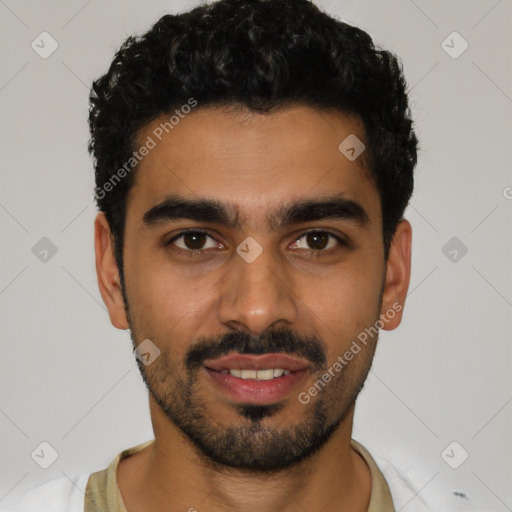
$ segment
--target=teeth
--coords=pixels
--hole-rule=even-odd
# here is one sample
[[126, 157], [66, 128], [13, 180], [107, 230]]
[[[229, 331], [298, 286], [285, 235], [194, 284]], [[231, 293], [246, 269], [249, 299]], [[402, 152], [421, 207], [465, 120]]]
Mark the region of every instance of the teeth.
[[[233, 376], [244, 379], [251, 379], [263, 381], [268, 380], [290, 374], [290, 370], [284, 370], [280, 368], [273, 369], [254, 370], [246, 369], [230, 369], [229, 372]], [[228, 373], [228, 370], [223, 370], [222, 373]]]
[[270, 380], [274, 378], [273, 373], [273, 369], [268, 369], [266, 370], [258, 370], [256, 374], [256, 378], [260, 380]]

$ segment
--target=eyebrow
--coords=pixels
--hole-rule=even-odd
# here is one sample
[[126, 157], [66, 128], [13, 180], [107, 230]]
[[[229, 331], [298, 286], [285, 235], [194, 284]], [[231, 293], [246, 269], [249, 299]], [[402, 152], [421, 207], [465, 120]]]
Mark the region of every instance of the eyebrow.
[[[363, 227], [369, 223], [369, 217], [364, 208], [357, 202], [343, 197], [339, 194], [320, 198], [300, 200], [287, 205], [282, 205], [268, 215], [266, 219], [269, 225], [274, 231], [293, 224], [324, 220], [345, 220], [354, 222]], [[191, 199], [176, 195], [171, 195], [145, 213], [143, 217], [143, 222], [146, 227], [160, 225], [164, 223], [186, 219], [201, 222], [220, 224], [230, 229], [241, 229], [239, 210], [230, 204], [211, 199]]]

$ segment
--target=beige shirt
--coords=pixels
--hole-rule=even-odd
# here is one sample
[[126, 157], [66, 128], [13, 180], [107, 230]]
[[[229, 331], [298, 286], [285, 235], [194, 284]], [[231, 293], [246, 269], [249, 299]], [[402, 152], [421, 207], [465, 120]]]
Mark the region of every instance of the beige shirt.
[[[108, 468], [91, 474], [86, 487], [84, 512], [127, 512], [117, 481], [117, 467], [120, 461], [139, 451], [155, 441], [152, 440], [124, 450], [116, 456]], [[371, 475], [371, 494], [368, 512], [395, 512], [390, 490], [384, 477], [376, 463], [367, 450], [360, 444], [352, 439], [351, 444], [353, 449], [363, 457], [369, 467]]]

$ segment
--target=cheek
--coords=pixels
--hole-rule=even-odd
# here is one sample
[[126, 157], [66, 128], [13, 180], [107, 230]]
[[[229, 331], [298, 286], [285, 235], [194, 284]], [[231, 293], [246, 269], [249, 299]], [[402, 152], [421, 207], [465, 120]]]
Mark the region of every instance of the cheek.
[[154, 334], [166, 339], [182, 339], [179, 333], [188, 325], [200, 323], [199, 317], [206, 306], [207, 299], [198, 284], [192, 284], [187, 280], [175, 275], [164, 275], [160, 276], [156, 273], [152, 273], [141, 285], [136, 295], [138, 316], [150, 329]]
[[313, 279], [302, 279], [300, 296], [304, 302], [319, 318], [324, 320], [326, 324], [344, 324], [350, 326], [364, 326], [367, 319], [372, 319], [379, 311], [379, 301], [383, 277], [381, 271], [375, 271], [375, 262], [372, 267], [363, 265], [340, 266], [328, 273], [318, 276]]
[[179, 319], [190, 310], [194, 310], [204, 294], [206, 285], [194, 277], [184, 265], [176, 265], [166, 259], [164, 253], [151, 254], [147, 251], [132, 251], [130, 260], [127, 264], [127, 291], [141, 314], [162, 320], [166, 318]]
[[327, 359], [333, 361], [348, 350], [352, 342], [369, 327], [374, 325], [379, 318], [380, 309], [379, 302], [382, 280], [380, 272], [368, 272], [365, 268], [373, 268], [362, 264], [344, 268], [339, 268], [315, 281], [315, 286], [310, 286], [314, 283], [305, 283], [300, 296], [307, 307], [305, 311], [311, 324], [326, 343], [329, 353]]
[[147, 265], [141, 260], [134, 259], [129, 285], [127, 289], [134, 331], [139, 339], [150, 338], [164, 351], [168, 354], [169, 360], [181, 365], [190, 341], [195, 339], [202, 333], [215, 332], [219, 326], [209, 324], [215, 317], [211, 312], [217, 279], [213, 279], [211, 274], [204, 274], [199, 277], [165, 263]]

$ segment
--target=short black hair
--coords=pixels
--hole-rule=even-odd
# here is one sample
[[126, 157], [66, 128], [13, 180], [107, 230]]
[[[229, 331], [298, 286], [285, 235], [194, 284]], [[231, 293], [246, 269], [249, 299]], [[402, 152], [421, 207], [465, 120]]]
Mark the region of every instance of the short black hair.
[[366, 138], [365, 162], [380, 194], [382, 211], [384, 252], [386, 258], [392, 238], [413, 192], [413, 170], [417, 160], [417, 139], [413, 130], [401, 61], [395, 55], [376, 46], [367, 32], [329, 16], [308, 0], [220, 0], [180, 14], [163, 16], [144, 35], [128, 37], [116, 54], [107, 73], [93, 83], [90, 95], [89, 123], [91, 135], [88, 151], [94, 156], [97, 206], [106, 215], [113, 237], [115, 255], [123, 285], [123, 239], [126, 211], [126, 196], [133, 183], [134, 172], [127, 172], [127, 161], [135, 171], [137, 162], [133, 157], [137, 136], [141, 129], [155, 119], [193, 101], [198, 107], [230, 105], [260, 113], [269, 113], [296, 104], [304, 104], [320, 110], [336, 110], [357, 116], [363, 121]]

